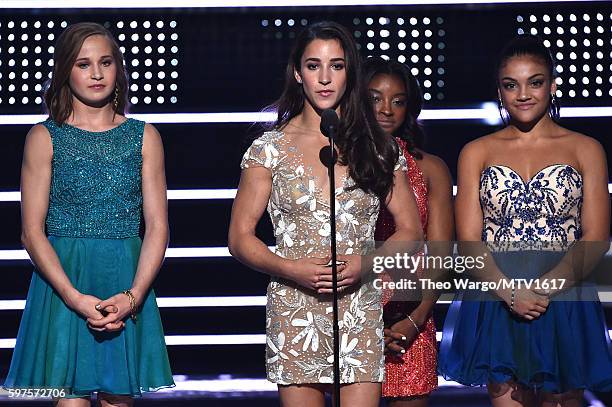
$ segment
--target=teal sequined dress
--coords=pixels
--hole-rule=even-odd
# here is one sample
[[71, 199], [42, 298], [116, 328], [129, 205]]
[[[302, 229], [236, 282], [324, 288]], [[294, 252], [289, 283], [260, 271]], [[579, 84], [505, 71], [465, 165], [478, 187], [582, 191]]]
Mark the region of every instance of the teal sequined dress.
[[[105, 299], [131, 287], [136, 270], [141, 246], [139, 235], [142, 204], [141, 175], [144, 122], [128, 119], [117, 127], [103, 132], [90, 132], [65, 124], [60, 127], [50, 119], [42, 123], [50, 132], [53, 148], [52, 174], [48, 213], [46, 221], [48, 238], [59, 258], [65, 273], [79, 292]], [[34, 272], [32, 279], [5, 388], [42, 387], [65, 388], [70, 396], [87, 396], [96, 391], [134, 396], [173, 385], [160, 317], [153, 289], [148, 293], [135, 322], [127, 318], [124, 329], [118, 332], [96, 332], [89, 329], [85, 319], [70, 309], [39, 273]]]

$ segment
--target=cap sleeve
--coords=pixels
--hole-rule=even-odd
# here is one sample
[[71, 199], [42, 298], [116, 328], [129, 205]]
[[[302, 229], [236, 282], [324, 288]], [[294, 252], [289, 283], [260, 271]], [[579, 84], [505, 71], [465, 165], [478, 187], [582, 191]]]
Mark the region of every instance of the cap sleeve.
[[395, 171], [402, 170], [400, 171], [408, 172], [408, 164], [406, 159], [402, 148], [399, 148], [399, 153], [398, 158], [395, 165], [394, 170]]
[[273, 132], [266, 132], [261, 136], [253, 141], [244, 154], [240, 166], [243, 169], [258, 167], [264, 167], [271, 170], [278, 164], [280, 153], [278, 138], [283, 133], [271, 131]]

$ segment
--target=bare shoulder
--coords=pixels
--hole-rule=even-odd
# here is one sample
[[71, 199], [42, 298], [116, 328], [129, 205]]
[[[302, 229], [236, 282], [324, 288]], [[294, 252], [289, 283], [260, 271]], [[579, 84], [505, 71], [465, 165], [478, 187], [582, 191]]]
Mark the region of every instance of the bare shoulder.
[[160, 134], [158, 130], [152, 125], [146, 122], [144, 127], [143, 142], [143, 147], [148, 146], [162, 146], [162, 139]]
[[162, 139], [159, 132], [157, 130], [152, 124], [145, 123], [142, 146], [142, 151], [143, 157], [146, 161], [150, 157], [154, 159], [154, 161], [163, 161], [164, 149]]
[[144, 136], [147, 137], [155, 137], [159, 138], [160, 137], [160, 133], [159, 132], [152, 124], [146, 123], [145, 122], [144, 129]]
[[581, 133], [569, 130], [567, 130], [564, 132], [562, 137], [568, 142], [579, 147], [579, 150], [587, 150], [591, 152], [603, 151], [603, 148], [600, 142], [594, 138]]
[[471, 161], [483, 161], [487, 151], [496, 145], [499, 139], [503, 135], [502, 131], [498, 131], [478, 138], [469, 142], [461, 149], [459, 161], [467, 159]]
[[37, 139], [50, 141], [50, 137], [51, 137], [50, 133], [46, 126], [42, 124], [35, 124], [29, 131], [27, 137], [33, 139]]
[[418, 151], [422, 153], [423, 157], [421, 160], [417, 160], [419, 167], [430, 177], [438, 179], [444, 178], [448, 178], [450, 173], [449, 169], [446, 163], [439, 157], [435, 155], [420, 150]]
[[580, 164], [583, 168], [595, 164], [605, 164], [606, 160], [606, 154], [604, 149], [600, 142], [594, 138], [577, 132], [569, 131], [562, 137], [564, 137], [568, 143], [576, 149], [576, 155]]
[[35, 124], [29, 131], [26, 137], [25, 145], [26, 149], [35, 149], [41, 152], [47, 152], [51, 153], [53, 148], [52, 147], [51, 135], [48, 129], [44, 125], [40, 124]]

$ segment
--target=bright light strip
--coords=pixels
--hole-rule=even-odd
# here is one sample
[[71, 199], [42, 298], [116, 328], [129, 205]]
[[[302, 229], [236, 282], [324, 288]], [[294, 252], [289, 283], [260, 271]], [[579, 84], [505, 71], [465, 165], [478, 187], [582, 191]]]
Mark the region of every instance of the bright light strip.
[[[261, 307], [266, 306], [267, 296], [214, 296], [212, 297], [157, 297], [157, 304], [159, 308], [183, 308], [214, 307]], [[0, 311], [14, 311], [23, 310], [27, 300], [0, 300]], [[598, 292], [601, 303], [612, 303], [612, 292], [606, 291]], [[450, 300], [438, 300], [437, 305], [448, 305], [453, 302]]]
[[[227, 247], [184, 247], [182, 248], [167, 248], [165, 255], [166, 258], [215, 258], [232, 257]], [[30, 260], [30, 259], [26, 250], [0, 250], [0, 261], [21, 260]], [[607, 252], [606, 256], [612, 256], [612, 246]], [[275, 246], [268, 246], [269, 251], [275, 251]]]
[[265, 306], [267, 301], [266, 296], [246, 296], [224, 297], [218, 296], [220, 297], [165, 297], [157, 298], [157, 303], [160, 308], [172, 308], [195, 307], [254, 307]]
[[26, 300], [1, 300], [0, 303], [0, 311], [17, 310], [23, 310], [25, 306], [26, 302]]
[[21, 196], [20, 191], [2, 191], [4, 192], [0, 192], [0, 202], [20, 202]]
[[[266, 343], [266, 334], [241, 334], [225, 335], [221, 334], [219, 335], [169, 335], [165, 336], [166, 345], [171, 346], [184, 346], [207, 345], [262, 345]], [[0, 349], [13, 349], [16, 342], [16, 338], [8, 338], [4, 339], [0, 339]], [[442, 338], [442, 332], [436, 332], [436, 340], [439, 342]], [[608, 335], [612, 338], [612, 330], [608, 330]]]
[[[187, 247], [183, 248], [167, 248], [165, 258], [199, 258], [222, 257], [231, 257], [231, 256], [227, 247]], [[25, 250], [0, 250], [0, 261], [5, 260], [29, 260], [29, 256]]]
[[0, 261], [7, 260], [30, 260], [28, 253], [24, 250], [0, 250]]
[[[166, 345], [171, 346], [207, 345], [247, 345], [251, 344], [256, 345], [261, 345], [266, 343], [265, 334], [238, 334], [234, 335], [169, 335], [165, 336]], [[16, 340], [15, 338], [8, 338], [6, 339], [0, 339], [0, 349], [10, 349], [14, 348]]]
[[191, 258], [214, 257], [231, 257], [228, 247], [186, 247], [184, 248], [168, 248], [166, 251], [166, 258]]
[[[174, 375], [174, 379], [176, 386], [172, 388], [159, 389], [158, 393], [172, 393], [180, 391], [189, 392], [218, 393], [239, 393], [258, 392], [256, 393], [267, 392], [276, 393], [278, 390], [277, 385], [265, 379], [256, 379], [252, 378], [236, 379], [229, 375], [225, 378], [214, 380], [190, 380], [187, 376], [179, 375]], [[442, 376], [438, 376], [438, 387], [464, 387], [457, 382], [445, 380]]]
[[[179, 391], [214, 393], [230, 393], [267, 392], [276, 393], [278, 390], [277, 385], [265, 379], [234, 379], [231, 375], [227, 375], [227, 379], [207, 380], [190, 380], [187, 376], [175, 375], [174, 379], [176, 386], [172, 388], [159, 389], [158, 393], [171, 393]], [[464, 387], [456, 382], [446, 380], [440, 376], [438, 378], [438, 387]]]
[[270, 392], [274, 393], [278, 390], [277, 385], [265, 379], [236, 379], [232, 378], [213, 380], [191, 380], [183, 376], [176, 375], [174, 379], [176, 386], [172, 388], [167, 388], [161, 389], [156, 393], [193, 392], [216, 393], [227, 393]]
[[[195, 189], [191, 190], [168, 190], [168, 200], [231, 200], [235, 198], [237, 189]], [[6, 191], [4, 192], [0, 192], [0, 202], [20, 202], [20, 191]], [[453, 196], [456, 196], [457, 192], [457, 186], [453, 185]], [[609, 193], [612, 194], [612, 182], [608, 186]]]
[[266, 334], [243, 334], [225, 335], [219, 334], [221, 335], [173, 335], [165, 336], [166, 345], [171, 346], [208, 345], [261, 345], [266, 343]]
[[[3, 0], [2, 8], [134, 8], [221, 8], [266, 7], [299, 7], [322, 6], [370, 6], [401, 5], [454, 5], [477, 4], [513, 4], [540, 3], [542, 0], [473, 0], [469, 1], [453, 0], [371, 0], [367, 1], [351, 0], [260, 0], [256, 2], [245, 0], [175, 0], [171, 3], [163, 1], [147, 0], [106, 0], [102, 2], [91, 0]], [[567, 2], [576, 0], [557, 0], [557, 2]]]
[[608, 117], [612, 116], [612, 107], [561, 107], [560, 112], [561, 117], [576, 118], [599, 117]]
[[[168, 190], [167, 193], [168, 200], [221, 200], [225, 199], [229, 200], [235, 198], [237, 189], [182, 189], [180, 190]], [[19, 191], [4, 191], [0, 193], [0, 202], [20, 202], [21, 196]]]
[[[203, 258], [226, 257], [231, 257], [228, 247], [185, 247], [183, 248], [167, 248], [165, 255], [166, 258]], [[26, 251], [27, 250], [0, 250], [0, 261], [5, 260], [28, 260], [30, 259]], [[275, 250], [275, 246], [268, 246], [271, 251]]]
[[[273, 122], [276, 118], [276, 112], [229, 112], [227, 113], [163, 113], [135, 114], [127, 116], [153, 124], [166, 123], [178, 124], [187, 123], [240, 123]], [[490, 104], [483, 104], [483, 108], [455, 109], [435, 109], [423, 110], [419, 116], [419, 120], [483, 120], [489, 123], [496, 123], [500, 120], [497, 111], [491, 108]], [[612, 107], [562, 107], [560, 111], [561, 116], [567, 118], [606, 117], [612, 116]], [[31, 125], [46, 120], [47, 115], [0, 115], [0, 125]]]
[[[212, 297], [157, 297], [157, 304], [159, 308], [177, 308], [200, 307], [261, 307], [266, 305], [267, 300], [266, 296], [216, 296]], [[23, 310], [25, 306], [26, 300], [0, 300], [0, 311], [6, 311]], [[447, 300], [438, 300], [437, 304], [449, 304], [453, 301]]]
[[184, 123], [244, 123], [267, 122], [274, 122], [278, 116], [275, 112], [230, 112], [226, 113], [178, 113], [140, 114], [127, 115], [130, 117], [150, 123], [156, 124], [167, 123], [179, 124]]
[[[234, 199], [236, 195], [237, 189], [192, 189], [190, 190], [168, 190], [167, 196], [169, 200], [201, 200], [230, 199]], [[1, 201], [1, 194], [0, 199]]]

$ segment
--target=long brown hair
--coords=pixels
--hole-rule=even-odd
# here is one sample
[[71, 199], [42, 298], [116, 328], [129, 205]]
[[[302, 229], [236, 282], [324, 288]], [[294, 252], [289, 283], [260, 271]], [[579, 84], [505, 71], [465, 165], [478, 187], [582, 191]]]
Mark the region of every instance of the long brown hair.
[[116, 94], [116, 103], [111, 104], [116, 114], [124, 115], [127, 106], [128, 80], [123, 61], [123, 56], [115, 40], [110, 32], [100, 24], [88, 22], [83, 22], [69, 26], [59, 37], [56, 44], [53, 58], [54, 62], [52, 77], [46, 89], [44, 96], [45, 104], [50, 118], [60, 125], [64, 123], [73, 112], [73, 94], [69, 84], [70, 75], [74, 64], [84, 42], [89, 36], [100, 35], [108, 39], [112, 51], [112, 55], [117, 68], [115, 90], [111, 95], [114, 101]]
[[274, 128], [283, 129], [291, 119], [300, 114], [304, 106], [306, 99], [302, 86], [295, 81], [294, 70], [300, 71], [300, 62], [305, 49], [309, 43], [316, 39], [329, 40], [339, 40], [345, 55], [346, 67], [346, 90], [340, 102], [341, 117], [336, 141], [341, 157], [341, 163], [348, 166], [348, 173], [358, 187], [366, 192], [375, 194], [384, 202], [393, 186], [393, 172], [399, 153], [398, 147], [393, 138], [385, 133], [378, 125], [368, 99], [366, 88], [361, 79], [361, 59], [351, 34], [343, 26], [334, 22], [324, 21], [307, 26], [297, 37], [289, 58], [285, 74], [285, 85], [282, 95], [272, 106], [279, 113]]

